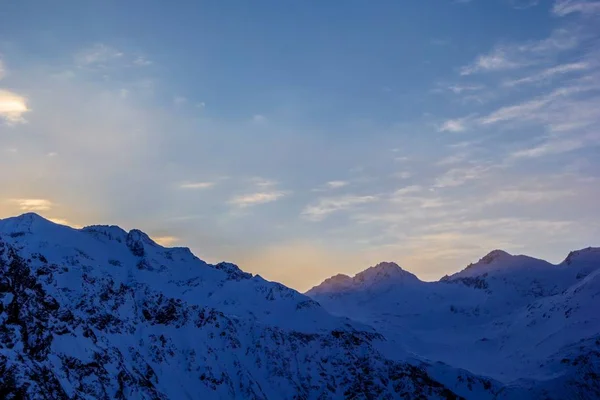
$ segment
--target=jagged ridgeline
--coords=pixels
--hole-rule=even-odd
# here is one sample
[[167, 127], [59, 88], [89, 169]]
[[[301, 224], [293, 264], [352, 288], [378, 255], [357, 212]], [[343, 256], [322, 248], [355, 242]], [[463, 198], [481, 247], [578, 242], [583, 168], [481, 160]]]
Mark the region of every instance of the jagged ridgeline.
[[127, 232], [115, 226], [94, 226], [78, 229], [57, 225], [33, 214], [0, 220], [0, 399], [419, 399], [495, 398], [504, 390], [497, 382], [440, 364], [384, 354], [386, 338], [368, 325], [329, 314], [314, 300], [282, 285], [251, 275], [228, 263], [213, 265], [203, 262], [185, 248], [163, 248], [137, 229]]
[[558, 265], [523, 255], [516, 256], [496, 249], [475, 263], [455, 274], [447, 276], [436, 282], [424, 282], [394, 263], [381, 263], [352, 277], [336, 275], [306, 293], [335, 315], [347, 316], [372, 326], [386, 337], [388, 346], [383, 352], [389, 357], [399, 357], [406, 352], [461, 368], [502, 382], [507, 388], [523, 390], [522, 398], [547, 399], [600, 399], [600, 248], [588, 248], [572, 252]]

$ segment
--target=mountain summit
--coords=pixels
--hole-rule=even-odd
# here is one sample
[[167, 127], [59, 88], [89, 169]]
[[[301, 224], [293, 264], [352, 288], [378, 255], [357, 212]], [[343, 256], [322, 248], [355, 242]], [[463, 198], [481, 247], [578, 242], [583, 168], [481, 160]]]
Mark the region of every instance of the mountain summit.
[[377, 287], [399, 285], [421, 282], [415, 275], [403, 269], [395, 263], [391, 262], [382, 262], [357, 274], [353, 277], [340, 274], [327, 279], [307, 292], [308, 296], [319, 295], [323, 295], [329, 293], [335, 293], [354, 292]]

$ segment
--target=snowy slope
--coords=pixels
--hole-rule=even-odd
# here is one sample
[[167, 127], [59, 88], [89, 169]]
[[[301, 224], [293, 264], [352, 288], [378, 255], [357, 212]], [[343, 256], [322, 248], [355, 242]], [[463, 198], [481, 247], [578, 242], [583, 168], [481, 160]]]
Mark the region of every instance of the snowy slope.
[[[237, 266], [227, 263], [210, 265], [197, 258], [187, 248], [163, 248], [137, 229], [127, 232], [115, 226], [95, 226], [79, 229], [54, 224], [34, 214], [0, 220], [0, 398], [69, 399], [319, 399], [484, 398], [519, 398], [519, 391], [505, 389], [498, 383], [449, 366], [416, 359], [385, 354], [389, 345], [384, 336], [368, 325], [345, 318], [333, 316], [310, 298], [284, 286], [241, 271]], [[394, 279], [418, 282], [415, 278], [391, 268]], [[368, 273], [363, 279], [370, 282], [375, 279]]]
[[[556, 265], [526, 256], [514, 256], [497, 249], [462, 271], [435, 282], [422, 282], [415, 278], [388, 278], [383, 285], [378, 278], [368, 282], [358, 276], [345, 278], [343, 287], [332, 285], [329, 279], [306, 293], [332, 313], [350, 317], [373, 326], [388, 339], [387, 348], [382, 350], [391, 357], [402, 359], [407, 354], [465, 369], [473, 373], [492, 377], [512, 387], [522, 387], [531, 398], [569, 398], [578, 390], [581, 398], [600, 398], [600, 380], [591, 378], [600, 377], [600, 310], [600, 248], [590, 248], [570, 253], [562, 264]], [[395, 265], [395, 273], [377, 266], [367, 270], [374, 278], [384, 273], [394, 277], [415, 277]]]

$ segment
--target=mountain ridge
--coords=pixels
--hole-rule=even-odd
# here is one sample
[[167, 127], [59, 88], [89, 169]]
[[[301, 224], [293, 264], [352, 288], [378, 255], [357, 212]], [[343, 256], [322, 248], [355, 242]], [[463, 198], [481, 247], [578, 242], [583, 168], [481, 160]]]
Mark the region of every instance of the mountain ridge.
[[[570, 260], [590, 254], [600, 254], [600, 247], [588, 247], [583, 249], [570, 251], [565, 260], [557, 264], [553, 264], [544, 260], [525, 255], [513, 255], [503, 250], [496, 249], [491, 251], [474, 263], [469, 264], [461, 270], [449, 275], [445, 275], [435, 282], [451, 281], [462, 278], [475, 278], [495, 272], [509, 272], [508, 270], [513, 267], [521, 267], [526, 263], [531, 263], [528, 267], [543, 268], [549, 268], [558, 267], [569, 264]], [[341, 273], [326, 279], [305, 292], [307, 294], [314, 294], [337, 290], [340, 282], [345, 282], [344, 288], [348, 289], [354, 284], [365, 283], [369, 284], [369, 278], [379, 279], [383, 275], [382, 271], [389, 271], [400, 272], [415, 282], [427, 283], [420, 280], [417, 276], [399, 266], [393, 262], [381, 262], [376, 265], [365, 269], [357, 273], [352, 277]], [[388, 282], [390, 285], [394, 282]]]
[[207, 264], [184, 248], [166, 248], [154, 242], [143, 232], [133, 229], [127, 232], [117, 227], [95, 226], [78, 229], [52, 223], [35, 214], [0, 220], [0, 399], [179, 399], [263, 399], [422, 398], [446, 399], [469, 398], [495, 398], [502, 388], [496, 381], [447, 366], [429, 363], [422, 359], [409, 361], [384, 354], [386, 339], [371, 326], [345, 317], [331, 315], [318, 302], [281, 284], [245, 272], [232, 263]]

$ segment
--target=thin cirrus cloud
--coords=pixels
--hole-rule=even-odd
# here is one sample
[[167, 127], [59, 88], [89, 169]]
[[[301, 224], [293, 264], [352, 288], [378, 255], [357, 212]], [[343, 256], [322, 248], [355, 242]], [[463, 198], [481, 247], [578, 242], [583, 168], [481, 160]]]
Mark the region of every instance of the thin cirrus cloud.
[[[551, 139], [537, 146], [530, 148], [518, 150], [512, 153], [510, 157], [518, 159], [519, 158], [535, 158], [550, 155], [554, 155], [568, 152], [582, 148], [589, 142], [593, 142], [593, 140], [587, 140], [587, 138], [578, 138], [576, 139]], [[599, 138], [595, 138], [596, 145]]]
[[475, 165], [468, 167], [454, 168], [449, 170], [437, 178], [434, 184], [434, 188], [443, 188], [460, 186], [471, 180], [480, 179], [484, 174], [490, 170], [491, 166], [479, 165]]
[[287, 192], [283, 191], [272, 191], [268, 192], [259, 192], [242, 195], [233, 197], [229, 202], [229, 204], [239, 207], [243, 208], [262, 204], [274, 202], [282, 198], [288, 194]]
[[518, 69], [523, 67], [536, 65], [544, 62], [562, 52], [576, 48], [579, 44], [581, 40], [577, 33], [566, 29], [557, 29], [548, 38], [536, 41], [532, 41], [521, 43], [514, 43], [497, 45], [492, 51], [486, 54], [479, 55], [472, 63], [462, 67], [460, 70], [460, 75], [465, 76], [477, 73], [505, 71]]
[[330, 181], [328, 182], [327, 182], [326, 186], [332, 189], [335, 189], [343, 187], [348, 185], [348, 182], [346, 181]]
[[195, 182], [191, 183], [184, 183], [179, 186], [182, 189], [207, 189], [212, 187], [216, 184], [213, 182]]
[[92, 66], [102, 66], [114, 61], [123, 57], [124, 53], [112, 47], [100, 43], [81, 51], [75, 55], [75, 64], [81, 67]]
[[375, 202], [379, 200], [378, 196], [371, 195], [361, 196], [345, 195], [347, 196], [342, 196], [319, 199], [315, 204], [309, 205], [302, 211], [302, 216], [310, 220], [316, 221], [320, 221], [326, 218], [329, 214], [345, 210], [351, 209], [355, 207], [369, 203]]
[[508, 86], [510, 87], [525, 84], [535, 83], [544, 81], [558, 75], [568, 74], [566, 73], [581, 71], [589, 69], [592, 66], [588, 63], [584, 62], [579, 62], [577, 63], [573, 63], [560, 65], [549, 68], [542, 71], [536, 74], [528, 76], [523, 78], [505, 81], [503, 86]]
[[600, 1], [570, 0], [559, 0], [555, 2], [552, 10], [555, 15], [561, 16], [565, 16], [569, 14], [576, 13], [580, 13], [586, 15], [600, 15]]
[[18, 208], [22, 211], [28, 212], [33, 211], [46, 211], [51, 209], [54, 205], [50, 200], [44, 199], [38, 199], [34, 198], [30, 199], [27, 198], [23, 199], [12, 199], [10, 202], [18, 206]]
[[525, 189], [513, 188], [511, 189], [507, 189], [501, 190], [487, 198], [483, 203], [487, 205], [495, 204], [516, 203], [520, 204], [527, 203], [532, 203], [549, 202], [566, 197], [574, 196], [573, 192], [569, 190], [561, 190], [551, 189], [547, 190], [535, 189]]

